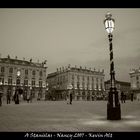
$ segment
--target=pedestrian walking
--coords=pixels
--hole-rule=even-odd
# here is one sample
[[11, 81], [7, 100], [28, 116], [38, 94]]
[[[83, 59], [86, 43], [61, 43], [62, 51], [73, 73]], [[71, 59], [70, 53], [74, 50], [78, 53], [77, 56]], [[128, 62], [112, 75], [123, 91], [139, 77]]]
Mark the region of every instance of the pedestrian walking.
[[123, 100], [124, 104], [126, 101], [126, 94], [124, 93]]
[[19, 104], [19, 100], [18, 89], [16, 89], [15, 92], [14, 98], [15, 104]]
[[30, 99], [30, 92], [28, 90], [27, 95], [27, 103], [29, 103]]
[[2, 106], [2, 100], [3, 92], [0, 86], [0, 106]]
[[72, 104], [72, 93], [70, 93], [70, 104]]
[[131, 96], [131, 100], [133, 103], [134, 94], [132, 91]]
[[10, 104], [11, 98], [11, 90], [9, 88], [7, 91], [7, 104]]
[[30, 100], [29, 98], [31, 104], [32, 100], [32, 92], [30, 92]]
[[12, 101], [14, 101], [15, 89], [16, 88], [13, 88], [12, 95]]
[[67, 104], [69, 104], [69, 95], [67, 95], [66, 98]]

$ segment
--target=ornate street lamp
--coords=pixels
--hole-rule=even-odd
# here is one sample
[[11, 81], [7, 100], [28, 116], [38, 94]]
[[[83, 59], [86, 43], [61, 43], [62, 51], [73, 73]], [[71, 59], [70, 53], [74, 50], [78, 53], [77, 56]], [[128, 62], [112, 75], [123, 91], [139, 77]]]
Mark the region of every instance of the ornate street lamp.
[[117, 89], [115, 85], [115, 72], [114, 68], [113, 53], [113, 48], [112, 41], [113, 37], [112, 33], [114, 29], [114, 25], [115, 21], [112, 17], [113, 16], [109, 13], [107, 13], [105, 17], [106, 17], [104, 21], [105, 28], [108, 34], [109, 42], [110, 58], [110, 77], [111, 75], [110, 82], [110, 89], [108, 97], [107, 110], [107, 119], [110, 120], [120, 120], [121, 118], [121, 111], [120, 104], [119, 102]]
[[47, 96], [49, 88], [49, 84], [47, 83], [46, 84], [45, 98], [45, 102], [47, 100]]
[[20, 78], [21, 72], [19, 68], [17, 71], [17, 74], [16, 84], [16, 88], [17, 90], [20, 85]]

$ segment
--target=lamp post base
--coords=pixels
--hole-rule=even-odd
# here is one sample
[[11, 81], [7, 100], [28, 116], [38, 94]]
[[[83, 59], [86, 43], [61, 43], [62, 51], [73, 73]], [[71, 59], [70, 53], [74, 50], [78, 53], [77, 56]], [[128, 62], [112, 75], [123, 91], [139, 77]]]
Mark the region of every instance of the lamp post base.
[[120, 103], [118, 106], [114, 107], [113, 108], [111, 104], [107, 104], [107, 120], [121, 120], [121, 114]]

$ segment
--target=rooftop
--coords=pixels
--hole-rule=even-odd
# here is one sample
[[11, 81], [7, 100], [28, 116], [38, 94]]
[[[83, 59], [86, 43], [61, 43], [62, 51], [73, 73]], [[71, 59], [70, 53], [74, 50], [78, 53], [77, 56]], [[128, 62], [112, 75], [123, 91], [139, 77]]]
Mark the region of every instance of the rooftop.
[[9, 57], [7, 58], [0, 58], [0, 63], [5, 63], [9, 64], [22, 65], [30, 66], [39, 67], [46, 67], [44, 66], [45, 62], [45, 61], [42, 63], [32, 62], [32, 59], [28, 60], [30, 61], [25, 60], [21, 60], [17, 59], [17, 57], [14, 59], [13, 59]]

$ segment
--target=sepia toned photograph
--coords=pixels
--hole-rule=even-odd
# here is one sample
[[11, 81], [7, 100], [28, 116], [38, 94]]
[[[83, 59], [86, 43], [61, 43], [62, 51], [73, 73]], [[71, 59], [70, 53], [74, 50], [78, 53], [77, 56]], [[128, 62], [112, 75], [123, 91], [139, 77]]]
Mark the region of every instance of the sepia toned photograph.
[[[0, 8], [0, 132], [136, 132], [140, 132], [140, 43], [140, 9], [128, 8]], [[109, 133], [106, 137], [110, 137]]]

